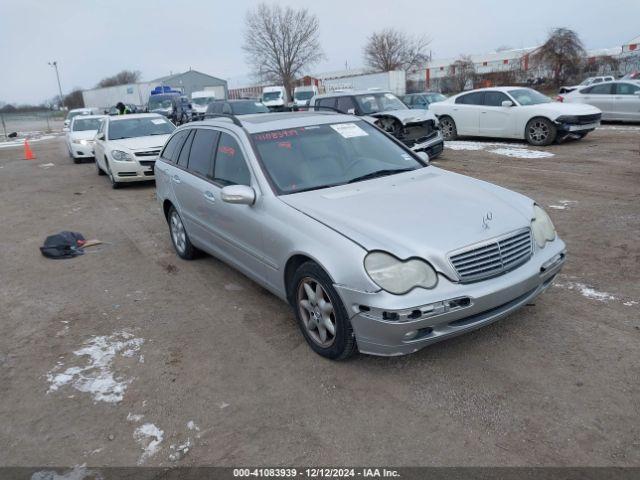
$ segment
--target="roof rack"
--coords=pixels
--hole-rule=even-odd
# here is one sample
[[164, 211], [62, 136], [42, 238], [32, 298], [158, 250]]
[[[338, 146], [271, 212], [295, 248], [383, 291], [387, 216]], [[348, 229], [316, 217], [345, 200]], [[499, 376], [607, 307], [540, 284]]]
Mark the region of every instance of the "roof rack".
[[211, 114], [205, 114], [204, 119], [216, 118], [217, 117], [226, 118], [230, 120], [237, 126], [243, 128], [243, 124], [241, 122], [235, 115], [229, 114], [220, 114], [215, 113]]

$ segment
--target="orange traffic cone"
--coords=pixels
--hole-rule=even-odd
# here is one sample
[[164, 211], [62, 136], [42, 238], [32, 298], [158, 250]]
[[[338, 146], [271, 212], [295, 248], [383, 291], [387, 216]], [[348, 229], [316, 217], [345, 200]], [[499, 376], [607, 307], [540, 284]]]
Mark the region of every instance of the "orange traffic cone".
[[24, 145], [24, 150], [25, 160], [32, 160], [37, 158], [31, 149], [28, 142], [28, 139], [25, 138]]

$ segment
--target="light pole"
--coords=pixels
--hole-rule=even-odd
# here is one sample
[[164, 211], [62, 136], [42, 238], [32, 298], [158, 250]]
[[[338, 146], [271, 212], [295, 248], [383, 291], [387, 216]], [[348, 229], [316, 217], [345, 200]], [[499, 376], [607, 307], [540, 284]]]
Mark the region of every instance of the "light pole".
[[59, 74], [57, 61], [52, 61], [54, 62], [48, 62], [48, 65], [53, 67], [55, 69], [57, 80], [59, 91], [60, 104], [64, 109], [64, 101], [62, 91]]

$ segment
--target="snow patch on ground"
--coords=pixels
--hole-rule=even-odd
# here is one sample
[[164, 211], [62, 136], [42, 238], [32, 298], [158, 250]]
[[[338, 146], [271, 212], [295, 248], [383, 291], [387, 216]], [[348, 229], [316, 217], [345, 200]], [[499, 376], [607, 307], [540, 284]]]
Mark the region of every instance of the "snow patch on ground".
[[103, 477], [97, 472], [87, 469], [85, 465], [76, 465], [71, 470], [61, 474], [59, 474], [53, 470], [44, 470], [33, 473], [30, 480], [72, 480], [95, 479], [102, 479]]
[[186, 425], [189, 430], [192, 430], [199, 431], [200, 429], [195, 423], [193, 420], [191, 420], [187, 422], [187, 425]]
[[594, 300], [606, 303], [611, 300], [617, 300], [617, 297], [607, 292], [601, 292], [596, 290], [592, 287], [583, 283], [570, 281], [565, 283], [554, 282], [554, 286], [560, 288], [564, 288], [568, 290], [573, 290], [577, 291], [585, 297]]
[[485, 150], [491, 153], [514, 158], [521, 158], [525, 159], [554, 157], [553, 153], [545, 151], [535, 150], [528, 148], [522, 144], [487, 142], [467, 141], [457, 140], [455, 141], [445, 141], [445, 147], [454, 150], [461, 150], [476, 151]]
[[141, 445], [143, 452], [138, 461], [138, 465], [143, 464], [148, 459], [156, 454], [164, 437], [164, 432], [152, 423], [147, 423], [136, 428], [133, 435], [134, 439]]
[[127, 416], [127, 421], [136, 422], [140, 422], [144, 416], [143, 414], [132, 414], [130, 411]]
[[[13, 140], [2, 142], [0, 142], [0, 148], [17, 147], [23, 147], [24, 143], [24, 139], [20, 139], [18, 140]], [[45, 135], [40, 137], [34, 138], [29, 138], [29, 143], [35, 143], [41, 141], [53, 139], [57, 137], [56, 135]]]
[[76, 366], [67, 368], [64, 372], [56, 373], [54, 372], [63, 365], [60, 364], [47, 374], [47, 378], [50, 383], [49, 392], [56, 391], [64, 386], [69, 385], [79, 391], [91, 394], [95, 402], [102, 401], [110, 403], [116, 403], [122, 401], [126, 389], [131, 380], [120, 376], [116, 377], [112, 370], [114, 359], [118, 356], [131, 357], [138, 354], [144, 341], [140, 338], [136, 338], [130, 333], [123, 331], [107, 336], [95, 336], [87, 341], [82, 348], [73, 352], [77, 357], [84, 357], [87, 362], [84, 366]]
[[549, 205], [549, 208], [560, 210], [564, 210], [573, 205], [578, 203], [577, 201], [565, 200], [561, 200], [557, 203], [559, 204]]

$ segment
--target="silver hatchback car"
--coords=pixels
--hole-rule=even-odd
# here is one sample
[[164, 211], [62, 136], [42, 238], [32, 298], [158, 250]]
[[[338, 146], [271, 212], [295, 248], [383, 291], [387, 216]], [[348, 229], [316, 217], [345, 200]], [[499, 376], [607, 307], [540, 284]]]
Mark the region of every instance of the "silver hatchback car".
[[533, 200], [509, 190], [431, 166], [423, 154], [416, 154], [388, 134], [358, 117], [324, 112], [294, 112], [216, 118], [181, 126], [168, 140], [155, 166], [158, 199], [168, 223], [173, 244], [180, 257], [191, 260], [200, 249], [230, 264], [291, 305], [306, 341], [319, 354], [332, 359], [344, 359], [356, 351], [378, 355], [401, 355], [411, 353], [431, 343], [479, 328], [509, 314], [544, 292], [565, 261], [565, 244], [559, 239], [550, 218]]

